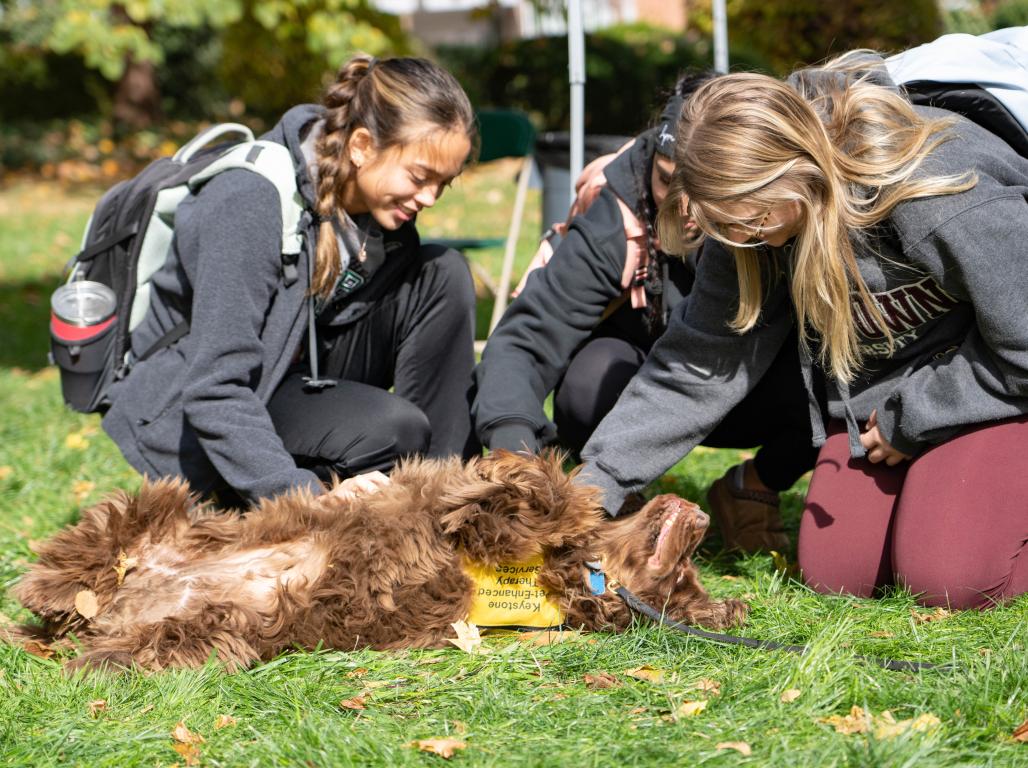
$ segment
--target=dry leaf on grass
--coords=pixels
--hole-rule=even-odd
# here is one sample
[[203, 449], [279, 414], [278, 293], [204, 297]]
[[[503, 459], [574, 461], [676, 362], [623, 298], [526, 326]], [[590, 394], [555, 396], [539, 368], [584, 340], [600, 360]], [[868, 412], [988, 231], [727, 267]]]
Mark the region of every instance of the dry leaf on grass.
[[50, 646], [37, 640], [29, 640], [22, 643], [21, 647], [27, 652], [35, 656], [46, 659], [51, 659], [55, 654], [55, 650]]
[[861, 707], [854, 705], [846, 716], [834, 715], [827, 718], [821, 718], [820, 722], [832, 725], [836, 731], [843, 734], [870, 733], [878, 740], [888, 740], [909, 731], [930, 732], [941, 725], [940, 719], [932, 713], [924, 713], [915, 718], [897, 721], [890, 711], [886, 710], [876, 716]]
[[624, 674], [637, 679], [656, 684], [663, 683], [665, 678], [665, 672], [650, 665], [644, 665], [640, 667], [626, 670]]
[[[347, 673], [346, 676], [348, 678], [363, 678], [369, 674], [369, 669], [361, 667], [353, 670]], [[435, 664], [435, 659], [430, 662]]]
[[738, 581], [739, 577], [732, 575], [723, 575], [720, 577], [722, 580], [729, 581]]
[[447, 759], [451, 758], [456, 750], [462, 750], [466, 748], [466, 743], [460, 740], [449, 738], [438, 738], [436, 739], [423, 739], [412, 742], [407, 746], [415, 746], [421, 751], [433, 753]]
[[216, 717], [214, 724], [214, 729], [219, 730], [226, 727], [235, 726], [238, 722], [236, 718], [230, 715], [221, 714]]
[[193, 744], [202, 743], [206, 740], [201, 735], [190, 731], [183, 721], [179, 721], [171, 733], [171, 737], [177, 742], [185, 744]]
[[719, 742], [716, 746], [717, 750], [733, 749], [745, 756], [749, 756], [752, 754], [752, 750], [749, 744], [745, 742]]
[[355, 710], [366, 710], [366, 694], [362, 694], [352, 698], [340, 701], [339, 706], [344, 709]]
[[620, 682], [617, 677], [607, 672], [602, 671], [594, 674], [591, 673], [584, 675], [584, 681], [587, 687], [594, 689], [605, 689], [619, 686]]
[[951, 611], [939, 607], [930, 613], [923, 613], [919, 612], [915, 609], [911, 609], [911, 616], [916, 624], [922, 624], [946, 619], [954, 615]]
[[96, 594], [91, 590], [80, 590], [76, 595], [74, 603], [76, 611], [84, 618], [89, 619], [93, 618], [98, 612], [98, 602]]
[[686, 717], [692, 717], [700, 714], [707, 708], [708, 702], [705, 700], [700, 700], [696, 701], [685, 701], [677, 707], [674, 713], [675, 720]]
[[720, 695], [721, 689], [721, 685], [719, 681], [707, 678], [703, 678], [695, 682], [691, 687], [694, 689], [704, 691], [715, 696]]
[[87, 705], [90, 716], [95, 718], [100, 712], [108, 710], [107, 701], [103, 699], [98, 699], [89, 702]]
[[894, 633], [887, 631], [875, 631], [868, 634], [868, 637], [875, 638], [890, 638], [894, 637]]
[[800, 697], [802, 693], [799, 689], [791, 688], [791, 689], [784, 690], [780, 696], [780, 701], [784, 703], [791, 703]]
[[89, 447], [89, 441], [83, 431], [76, 431], [67, 435], [65, 439], [65, 447], [71, 450], [84, 451]]
[[867, 732], [870, 726], [870, 713], [865, 710], [861, 707], [854, 705], [847, 715], [832, 715], [818, 720], [821, 722], [831, 725], [838, 733], [847, 734], [863, 733]]
[[13, 467], [8, 465], [0, 466], [0, 481], [5, 480], [9, 477], [13, 475], [14, 471]]
[[96, 486], [95, 482], [84, 480], [80, 480], [72, 483], [72, 492], [77, 504], [82, 504], [88, 496], [92, 493]]
[[1020, 726], [1013, 731], [1012, 738], [1016, 741], [1024, 743], [1028, 743], [1028, 719], [1026, 719]]
[[458, 648], [470, 654], [483, 654], [489, 651], [482, 646], [482, 639], [477, 625], [460, 620], [451, 624], [457, 634], [456, 638], [447, 638], [447, 640]]
[[176, 743], [171, 746], [185, 761], [186, 766], [191, 766], [198, 765], [200, 760], [200, 750], [194, 744], [182, 743]]
[[123, 582], [126, 574], [130, 569], [135, 568], [138, 564], [138, 558], [134, 557], [129, 557], [124, 550], [120, 550], [118, 562], [114, 567], [117, 577], [117, 583], [119, 587]]

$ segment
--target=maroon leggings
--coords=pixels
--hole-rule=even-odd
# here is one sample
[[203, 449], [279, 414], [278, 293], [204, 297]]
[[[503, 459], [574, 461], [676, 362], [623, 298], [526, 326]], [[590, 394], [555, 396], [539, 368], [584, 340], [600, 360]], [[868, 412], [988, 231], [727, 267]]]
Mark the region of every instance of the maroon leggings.
[[799, 534], [799, 562], [806, 582], [817, 591], [870, 596], [876, 588], [896, 584], [908, 587], [923, 604], [965, 609], [989, 607], [1028, 590], [1028, 416], [966, 430], [950, 440], [894, 467], [850, 457], [844, 425], [833, 421], [811, 479]]

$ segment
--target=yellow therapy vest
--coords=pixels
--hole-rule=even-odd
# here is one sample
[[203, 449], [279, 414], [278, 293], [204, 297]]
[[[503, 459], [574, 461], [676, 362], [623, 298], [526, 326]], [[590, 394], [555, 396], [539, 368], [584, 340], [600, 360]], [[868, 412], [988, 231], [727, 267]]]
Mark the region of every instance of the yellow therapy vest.
[[464, 559], [462, 566], [465, 573], [474, 583], [473, 599], [466, 622], [483, 627], [525, 627], [542, 629], [559, 627], [563, 622], [563, 616], [557, 604], [546, 596], [545, 592], [535, 583], [543, 563], [543, 558], [540, 554], [522, 563], [490, 566]]

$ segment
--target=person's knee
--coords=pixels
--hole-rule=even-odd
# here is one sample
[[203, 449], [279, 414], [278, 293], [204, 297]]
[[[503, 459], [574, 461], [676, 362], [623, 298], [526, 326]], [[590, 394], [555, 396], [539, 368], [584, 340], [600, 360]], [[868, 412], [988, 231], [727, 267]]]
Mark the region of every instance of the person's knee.
[[410, 402], [397, 397], [396, 402], [382, 414], [379, 433], [383, 439], [389, 443], [396, 458], [423, 454], [427, 452], [431, 441], [431, 426], [428, 418], [422, 410]]
[[476, 299], [474, 283], [467, 260], [463, 254], [454, 249], [439, 245], [424, 245], [420, 251], [425, 269], [431, 272], [431, 281], [437, 292], [445, 295], [447, 304], [456, 314], [465, 313], [474, 308]]
[[1011, 576], [1002, 566], [1009, 568], [1010, 563], [988, 562], [988, 558], [982, 558], [967, 550], [960, 552], [948, 552], [940, 547], [928, 546], [923, 539], [913, 542], [898, 542], [894, 556], [899, 582], [927, 606], [939, 606], [957, 610], [989, 608], [1002, 598], [1003, 588]]

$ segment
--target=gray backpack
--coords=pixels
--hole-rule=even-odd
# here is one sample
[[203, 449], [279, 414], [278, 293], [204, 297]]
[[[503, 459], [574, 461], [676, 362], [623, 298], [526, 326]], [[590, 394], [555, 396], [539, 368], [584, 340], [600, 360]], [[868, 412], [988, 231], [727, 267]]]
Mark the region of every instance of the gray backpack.
[[[63, 397], [67, 405], [79, 412], [104, 412], [110, 404], [106, 394], [112, 382], [127, 375], [133, 363], [141, 361], [178, 340], [188, 332], [188, 322], [179, 324], [134, 359], [131, 353], [130, 334], [141, 323], [149, 309], [152, 277], [165, 263], [171, 248], [178, 205], [216, 175], [229, 169], [248, 169], [270, 180], [279, 192], [283, 225], [282, 236], [283, 276], [288, 285], [298, 279], [296, 265], [304, 243], [299, 226], [304, 207], [296, 185], [296, 171], [289, 150], [278, 143], [255, 140], [251, 131], [241, 124], [228, 123], [215, 125], [193, 138], [172, 156], [155, 160], [134, 178], [118, 183], [104, 194], [87, 224], [80, 252], [71, 259], [68, 282], [55, 293], [50, 325], [52, 361], [60, 368]], [[107, 306], [101, 313], [90, 312], [89, 303], [95, 308], [97, 295], [103, 297]], [[223, 141], [228, 135], [242, 136], [232, 141]]]

